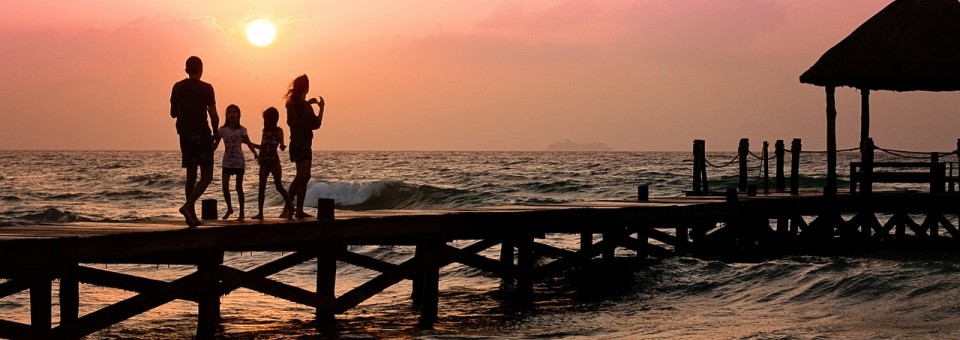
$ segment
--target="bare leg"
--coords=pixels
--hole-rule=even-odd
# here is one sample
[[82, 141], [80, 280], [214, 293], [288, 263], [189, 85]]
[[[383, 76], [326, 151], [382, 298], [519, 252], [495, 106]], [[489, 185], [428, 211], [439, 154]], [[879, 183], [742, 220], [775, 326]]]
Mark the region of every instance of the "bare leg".
[[267, 178], [267, 174], [261, 173], [259, 177], [258, 194], [258, 214], [252, 217], [254, 219], [263, 220], [263, 208], [265, 199], [264, 194], [265, 196], [265, 189]]
[[[289, 211], [293, 209], [293, 206], [290, 197], [289, 193], [285, 189], [282, 184], [282, 174], [278, 172], [278, 173], [274, 174], [274, 180], [276, 189], [280, 194], [285, 202], [284, 210]], [[262, 183], [261, 188], [265, 185], [265, 177]]]
[[189, 227], [195, 227], [202, 224], [196, 215], [195, 206], [196, 201], [200, 198], [205, 191], [212, 180], [213, 165], [206, 165], [204, 166], [200, 166], [200, 177], [198, 181], [188, 197], [186, 203], [178, 210], [184, 216]]
[[229, 187], [230, 174], [223, 170], [222, 175], [222, 189], [225, 201], [227, 206], [227, 210], [225, 214], [222, 218], [226, 221], [233, 212], [231, 197]]
[[236, 221], [244, 221], [245, 217], [244, 213], [245, 199], [243, 188], [243, 175], [237, 175], [236, 180], [236, 186], [239, 208], [239, 215]]
[[296, 196], [296, 211], [295, 213], [298, 218], [311, 217], [303, 211], [307, 186], [311, 176], [312, 160], [307, 159], [296, 163], [296, 177], [294, 181], [298, 181], [297, 191], [291, 191], [291, 194]]
[[185, 198], [189, 198], [191, 191], [195, 188], [196, 184], [198, 167], [196, 166], [188, 166], [186, 169], [185, 193]]

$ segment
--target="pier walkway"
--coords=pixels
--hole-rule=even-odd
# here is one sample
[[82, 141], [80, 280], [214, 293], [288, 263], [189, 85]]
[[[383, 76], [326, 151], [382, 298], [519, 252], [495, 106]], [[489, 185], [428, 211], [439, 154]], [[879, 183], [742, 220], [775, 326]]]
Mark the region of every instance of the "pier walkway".
[[[834, 252], [863, 247], [899, 247], [912, 246], [958, 248], [957, 214], [960, 210], [960, 195], [902, 192], [827, 196], [811, 193], [750, 196], [708, 196], [654, 199], [647, 201], [609, 201], [543, 206], [514, 206], [456, 210], [338, 211], [335, 219], [301, 221], [276, 219], [242, 222], [206, 221], [206, 225], [189, 230], [178, 222], [92, 222], [0, 227], [0, 298], [29, 290], [31, 324], [0, 319], [0, 338], [79, 338], [177, 299], [198, 303], [197, 337], [213, 337], [220, 317], [220, 298], [241, 287], [315, 308], [318, 328], [335, 323], [335, 317], [403, 280], [412, 280], [412, 300], [420, 309], [420, 323], [429, 326], [438, 318], [440, 268], [456, 262], [498, 275], [518, 299], [532, 299], [535, 282], [617, 256], [626, 256], [642, 264], [648, 260], [686, 254], [704, 257], [719, 256], [773, 256], [790, 252]], [[195, 266], [196, 271], [172, 281], [157, 280], [90, 266], [91, 264], [183, 264]], [[80, 315], [79, 283], [127, 290], [137, 294], [96, 311]], [[337, 262], [369, 268], [381, 274], [339, 296], [335, 294]], [[271, 275], [316, 259], [316, 292], [270, 279]], [[416, 254], [398, 264], [349, 251], [351, 245], [414, 246]], [[236, 251], [276, 251], [278, 258], [251, 268], [233, 268], [223, 263], [224, 253]], [[547, 234], [568, 234], [580, 237], [579, 247], [568, 249], [540, 242]], [[54, 319], [53, 286], [57, 285], [59, 319]], [[480, 255], [482, 251], [499, 253], [499, 258]]]

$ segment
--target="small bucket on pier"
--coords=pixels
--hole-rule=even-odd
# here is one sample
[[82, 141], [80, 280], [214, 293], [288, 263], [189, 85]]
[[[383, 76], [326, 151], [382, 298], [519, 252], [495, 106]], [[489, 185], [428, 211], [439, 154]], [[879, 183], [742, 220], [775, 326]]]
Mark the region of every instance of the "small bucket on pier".
[[317, 207], [317, 220], [327, 219], [331, 219], [331, 220], [335, 218], [334, 212], [335, 200], [327, 198], [318, 198]]
[[214, 220], [218, 219], [217, 204], [217, 199], [205, 199], [201, 201], [201, 218], [205, 220]]

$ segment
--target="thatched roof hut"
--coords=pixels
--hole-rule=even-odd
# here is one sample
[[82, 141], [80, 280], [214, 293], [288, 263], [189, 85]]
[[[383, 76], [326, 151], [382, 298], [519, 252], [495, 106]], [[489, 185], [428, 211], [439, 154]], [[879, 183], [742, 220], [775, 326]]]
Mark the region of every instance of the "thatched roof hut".
[[861, 153], [864, 160], [872, 159], [873, 145], [869, 135], [869, 90], [916, 91], [960, 91], [960, 2], [956, 0], [895, 0], [830, 49], [809, 69], [800, 76], [800, 82], [825, 87], [827, 99], [827, 128], [828, 174], [826, 194], [836, 193], [836, 133], [835, 125], [836, 113], [834, 93], [837, 86], [846, 86], [860, 89], [862, 99], [861, 126]]
[[831, 48], [808, 70], [800, 76], [800, 82], [821, 86], [846, 86], [866, 90], [921, 91], [951, 91], [960, 90], [960, 3], [956, 0], [896, 0], [865, 22], [847, 37]]

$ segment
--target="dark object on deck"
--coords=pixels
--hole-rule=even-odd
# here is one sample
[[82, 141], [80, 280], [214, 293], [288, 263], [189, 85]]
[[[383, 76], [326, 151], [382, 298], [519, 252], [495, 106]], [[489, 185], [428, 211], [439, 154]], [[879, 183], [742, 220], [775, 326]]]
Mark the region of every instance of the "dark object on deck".
[[201, 201], [201, 218], [205, 220], [214, 220], [218, 219], [217, 204], [217, 199], [205, 199]]
[[334, 219], [334, 213], [335, 199], [318, 198], [317, 207], [317, 219]]
[[824, 194], [836, 194], [836, 142], [834, 89], [838, 86], [847, 86], [861, 89], [861, 146], [869, 137], [869, 90], [916, 91], [960, 91], [960, 2], [953, 0], [896, 0], [864, 23], [847, 37], [831, 48], [808, 70], [800, 76], [800, 82], [824, 87], [827, 95], [827, 123], [828, 181]]
[[638, 186], [638, 201], [645, 202], [645, 201], [649, 201], [649, 187], [646, 185], [642, 185]]

